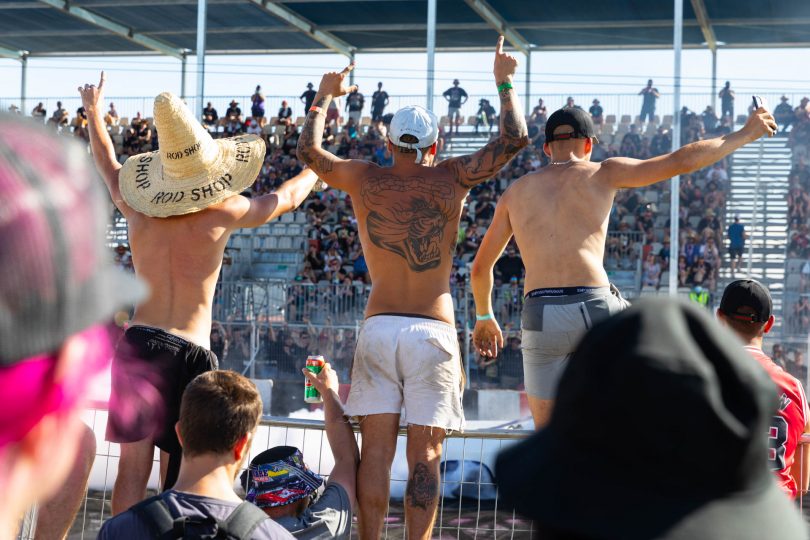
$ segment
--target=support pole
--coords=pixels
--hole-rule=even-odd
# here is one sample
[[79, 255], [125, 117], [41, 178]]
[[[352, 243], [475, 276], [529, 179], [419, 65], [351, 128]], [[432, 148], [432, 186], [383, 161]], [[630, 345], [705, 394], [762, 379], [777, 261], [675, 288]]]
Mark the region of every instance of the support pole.
[[[674, 108], [672, 142], [672, 152], [680, 148], [681, 136], [681, 59], [683, 36], [683, 0], [674, 0], [674, 18], [673, 22], [674, 30], [673, 39], [674, 61]], [[671, 179], [670, 218], [670, 250], [669, 273], [669, 297], [676, 297], [678, 290], [678, 267], [679, 241], [679, 205], [680, 177], [676, 176]]]
[[21, 66], [21, 78], [20, 101], [20, 115], [26, 115], [27, 113], [26, 96], [27, 98], [27, 65], [28, 55], [27, 53], [20, 56]]
[[[747, 277], [752, 280], [753, 264], [753, 250], [754, 242], [759, 226], [759, 201], [761, 185], [761, 169], [764, 153], [764, 137], [759, 138], [759, 149], [757, 163], [755, 187], [751, 221], [751, 233], [748, 238], [747, 269]], [[763, 260], [763, 277], [765, 269]], [[764, 225], [763, 227], [763, 241], [764, 237]], [[767, 215], [763, 212], [763, 217]]]
[[[353, 69], [349, 74], [349, 86], [354, 85], [355, 77], [355, 69]], [[353, 51], [349, 57], [351, 65], [355, 63], [355, 54]]]
[[712, 91], [711, 100], [711, 104], [712, 108], [715, 113], [717, 112], [716, 103], [718, 91], [717, 90], [717, 51], [718, 50], [714, 49], [711, 51], [712, 55], [712, 70], [711, 93]]
[[184, 52], [181, 59], [181, 88], [180, 92], [182, 101], [186, 99], [186, 84], [187, 62], [187, 54], [188, 53]]
[[201, 120], [204, 102], [205, 66], [205, 51], [206, 17], [207, 0], [198, 0], [196, 57], [197, 59], [197, 90], [196, 113]]
[[525, 107], [524, 114], [530, 114], [532, 107], [532, 102], [530, 92], [531, 94], [531, 49], [526, 54], [526, 70], [525, 93]]
[[426, 109], [433, 111], [433, 106], [434, 88], [435, 66], [436, 27], [436, 16], [437, 0], [428, 0], [427, 27], [427, 70]]

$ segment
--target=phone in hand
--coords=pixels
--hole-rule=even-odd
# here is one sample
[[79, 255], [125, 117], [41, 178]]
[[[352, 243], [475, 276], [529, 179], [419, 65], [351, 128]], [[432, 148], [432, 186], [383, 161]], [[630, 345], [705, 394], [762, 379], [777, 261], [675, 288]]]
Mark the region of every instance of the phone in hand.
[[758, 110], [757, 109], [766, 107], [766, 105], [765, 101], [762, 97], [757, 95], [753, 95], [752, 97], [754, 110]]

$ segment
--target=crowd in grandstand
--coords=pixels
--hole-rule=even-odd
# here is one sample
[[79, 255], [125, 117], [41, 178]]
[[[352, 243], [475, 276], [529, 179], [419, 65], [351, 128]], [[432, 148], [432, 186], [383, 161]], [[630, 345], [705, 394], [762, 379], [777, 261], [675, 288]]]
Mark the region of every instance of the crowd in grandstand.
[[[302, 327], [311, 322], [321, 327], [327, 323], [349, 328], [362, 316], [369, 279], [350, 198], [342, 191], [328, 189], [312, 195], [303, 206], [307, 214], [306, 244], [294, 282], [289, 287], [285, 316], [288, 323]], [[734, 234], [724, 235], [732, 220], [723, 214], [729, 186], [730, 163], [722, 161], [703, 171], [682, 176], [680, 191], [680, 250], [676, 257], [678, 286], [714, 291], [729, 254], [733, 255]], [[659, 289], [667, 278], [670, 258], [668, 184], [658, 184], [644, 190], [623, 190], [617, 194], [611, 215], [604, 263], [608, 271], [625, 271], [639, 276], [638, 290]], [[267, 194], [304, 169], [295, 154], [301, 124], [286, 101], [272, 117], [265, 110], [265, 99], [258, 85], [251, 99], [250, 114], [245, 114], [234, 99], [222, 116], [209, 102], [203, 111], [203, 122], [214, 137], [253, 133], [264, 137], [268, 149], [261, 171], [250, 190], [253, 195]], [[474, 189], [468, 198], [460, 224], [452, 277], [457, 305], [461, 306], [472, 260], [500, 197], [510, 183], [528, 172], [549, 164], [543, 149], [547, 107], [542, 98], [527, 116], [531, 144], [491, 181]], [[394, 160], [385, 142], [391, 114], [385, 110], [389, 97], [380, 84], [369, 100], [359, 91], [346, 96], [343, 104], [331, 104], [324, 132], [324, 148], [341, 157], [368, 160], [386, 167]], [[642, 113], [632, 122], [626, 118], [617, 124], [595, 98], [588, 112], [601, 133], [591, 159], [598, 161], [617, 156], [645, 159], [668, 152], [672, 146], [672, 127], [654, 114], [659, 93], [650, 80], [642, 90]], [[793, 148], [795, 165], [790, 178], [789, 209], [789, 257], [810, 259], [810, 168], [806, 163], [810, 146], [810, 122], [807, 115], [807, 99], [793, 109], [785, 97], [774, 111]], [[523, 270], [510, 262], [521, 258], [512, 244], [495, 271], [494, 307], [505, 324], [519, 324]], [[122, 127], [113, 102], [104, 118], [114, 138], [119, 159], [158, 148], [158, 134], [151, 119], [138, 114]], [[719, 117], [709, 105], [700, 114], [685, 107], [681, 110], [682, 144], [731, 132], [733, 125], [733, 92], [726, 86], [720, 93], [723, 114]], [[73, 120], [59, 103], [50, 118], [40, 102], [31, 113], [51, 125], [86, 139], [86, 116], [80, 108]], [[456, 81], [444, 94], [450, 113], [440, 128], [440, 149], [464, 121], [457, 109], [470, 97]], [[513, 377], [496, 378], [511, 371], [504, 361], [490, 363], [478, 356], [471, 365], [474, 384], [507, 383]], [[249, 333], [227, 328], [228, 359], [235, 367], [249, 358]], [[283, 374], [287, 349], [275, 348], [263, 337], [259, 365], [262, 372]], [[786, 325], [798, 332], [810, 330], [810, 304], [799, 296], [786, 312]], [[324, 339], [339, 357], [334, 366], [344, 374], [350, 367], [350, 344], [343, 339]], [[496, 112], [489, 101], [481, 100], [474, 128], [486, 127], [490, 132], [497, 122]], [[298, 345], [314, 333], [278, 330], [277, 335]], [[129, 246], [121, 245], [114, 251], [118, 266], [131, 269]], [[315, 94], [311, 83], [297, 100], [309, 107]], [[519, 331], [511, 339], [519, 349]], [[579, 107], [571, 97], [565, 105]]]

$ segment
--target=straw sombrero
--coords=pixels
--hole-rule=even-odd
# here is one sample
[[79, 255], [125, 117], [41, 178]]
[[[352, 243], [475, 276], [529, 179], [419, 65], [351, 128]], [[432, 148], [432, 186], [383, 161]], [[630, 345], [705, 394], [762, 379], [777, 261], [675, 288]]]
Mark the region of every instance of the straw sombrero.
[[154, 103], [154, 121], [160, 136], [160, 150], [132, 156], [124, 163], [119, 176], [120, 191], [126, 203], [136, 211], [154, 217], [168, 217], [196, 212], [240, 193], [255, 182], [263, 162], [266, 150], [264, 141], [253, 134], [214, 140], [186, 106], [177, 96], [164, 92], [157, 96]]

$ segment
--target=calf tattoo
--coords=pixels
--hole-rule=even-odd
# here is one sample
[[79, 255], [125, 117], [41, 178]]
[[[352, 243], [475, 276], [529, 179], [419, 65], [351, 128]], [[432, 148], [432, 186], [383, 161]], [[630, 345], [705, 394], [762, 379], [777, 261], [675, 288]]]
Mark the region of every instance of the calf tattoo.
[[390, 174], [365, 179], [361, 188], [361, 196], [369, 212], [366, 224], [369, 237], [376, 246], [403, 257], [413, 272], [423, 272], [440, 266], [442, 253], [448, 253], [442, 246], [446, 243], [445, 232], [449, 223], [458, 219], [458, 210], [453, 186], [449, 184], [428, 182], [422, 177], [410, 177], [404, 178]]
[[406, 495], [408, 499], [408, 503], [411, 507], [420, 508], [424, 510], [430, 510], [434, 504], [437, 496], [438, 488], [438, 480], [436, 475], [432, 473], [425, 463], [420, 462], [415, 465], [411, 478], [408, 482]]

